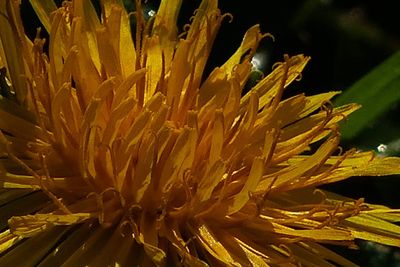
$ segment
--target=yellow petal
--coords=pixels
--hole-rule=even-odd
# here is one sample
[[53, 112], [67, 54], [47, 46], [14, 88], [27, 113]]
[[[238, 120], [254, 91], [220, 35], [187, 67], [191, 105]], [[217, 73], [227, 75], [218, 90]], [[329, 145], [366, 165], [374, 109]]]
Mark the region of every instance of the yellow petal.
[[215, 98], [218, 100], [214, 100], [219, 104], [223, 104], [225, 102], [225, 98], [229, 95], [228, 94], [230, 87], [230, 85], [228, 80], [228, 76], [223, 69], [219, 68], [215, 68], [204, 83], [201, 86], [198, 97], [198, 107], [202, 107], [212, 99]]
[[222, 179], [224, 174], [226, 171], [226, 166], [223, 162], [219, 160], [220, 161], [216, 161], [213, 165], [200, 181], [198, 187], [196, 195], [200, 200], [201, 201], [205, 201], [209, 199], [212, 195], [212, 193], [215, 188]]
[[297, 230], [298, 229], [292, 229], [288, 227], [284, 227], [280, 225], [273, 223], [276, 227], [274, 230], [275, 233], [286, 235], [289, 237], [300, 237], [314, 240], [319, 241], [350, 241], [354, 240], [354, 236], [349, 230], [331, 229], [319, 229], [305, 230], [301, 229]]
[[148, 71], [146, 77], [146, 85], [144, 95], [144, 101], [146, 102], [155, 94], [156, 90], [161, 78], [165, 71], [163, 64], [165, 64], [163, 61], [162, 47], [158, 36], [154, 36], [146, 39], [145, 50], [147, 55], [146, 62], [146, 68]]
[[[104, 246], [104, 245], [109, 239], [112, 234], [115, 230], [114, 226], [109, 228], [101, 227], [91, 227], [83, 226], [83, 232], [80, 232], [82, 236], [79, 237], [75, 236], [71, 240], [67, 240], [66, 248], [67, 248], [72, 246], [73, 250], [68, 253], [64, 256], [66, 259], [61, 265], [65, 267], [86, 266], [90, 266], [91, 261], [98, 256], [99, 252]], [[88, 233], [84, 233], [89, 230], [91, 231]], [[74, 243], [77, 242], [78, 244]]]
[[91, 1], [79, 0], [73, 1], [73, 8], [74, 16], [82, 18], [82, 28], [83, 28], [87, 38], [90, 55], [92, 60], [98, 71], [101, 69], [101, 64], [99, 56], [98, 43], [96, 35], [96, 31], [99, 29], [101, 24]]
[[326, 259], [330, 260], [336, 263], [340, 264], [340, 266], [349, 267], [356, 267], [359, 265], [356, 265], [343, 257], [337, 254], [323, 246], [313, 242], [307, 242], [307, 243], [303, 245], [306, 246], [315, 253]]
[[[155, 148], [155, 142], [156, 142], [154, 134], [146, 134], [143, 138], [140, 145], [138, 154], [139, 153], [140, 157], [138, 158], [133, 179], [132, 184], [134, 199], [135, 203], [140, 203], [145, 192], [150, 184], [152, 175], [152, 170], [154, 162]], [[132, 192], [131, 188], [127, 189]]]
[[[65, 55], [68, 51], [66, 45], [63, 41], [63, 30], [62, 27], [66, 26], [62, 23], [65, 18], [65, 14], [62, 11], [58, 10], [54, 13], [51, 25], [51, 29], [49, 34], [50, 38], [49, 47], [49, 57], [52, 68], [50, 68], [52, 81], [56, 91], [58, 91], [62, 84], [62, 78], [64, 70], [64, 62], [63, 62]], [[69, 80], [65, 82], [70, 82]]]
[[[221, 68], [230, 76], [234, 73], [233, 69], [243, 61], [244, 57], [249, 61], [252, 57], [257, 49], [258, 45], [262, 38], [259, 25], [255, 25], [248, 29], [243, 38], [242, 42], [240, 46], [232, 56], [224, 64]], [[242, 77], [245, 79], [248, 77]]]
[[167, 72], [169, 68], [173, 57], [175, 49], [176, 44], [178, 40], [177, 34], [178, 30], [176, 25], [179, 12], [182, 2], [182, 0], [162, 0], [159, 6], [154, 22], [152, 33], [152, 35], [159, 37], [160, 43], [160, 47], [165, 57], [165, 67]]
[[360, 230], [363, 229], [367, 232], [369, 232], [380, 233], [384, 235], [386, 234], [400, 239], [400, 226], [398, 226], [394, 224], [378, 218], [369, 214], [365, 214], [361, 213], [361, 214], [352, 217], [346, 218], [346, 222], [350, 222], [350, 226]]
[[[136, 68], [136, 53], [134, 44], [131, 35], [130, 21], [127, 13], [123, 6], [122, 1], [115, 1], [118, 3], [111, 3], [114, 1], [106, 1], [104, 2], [106, 21], [105, 19], [106, 33], [102, 40], [98, 40], [98, 45], [107, 44], [111, 45], [107, 51], [112, 53], [115, 58], [116, 65], [107, 65], [106, 68], [110, 71], [112, 71], [112, 67], [117, 68], [125, 79], [134, 72]], [[99, 45], [99, 52], [101, 53], [105, 52]], [[103, 58], [107, 58], [107, 56], [103, 54]]]
[[50, 32], [50, 27], [51, 23], [50, 16], [57, 8], [53, 0], [30, 0], [30, 2], [35, 12], [43, 25], [48, 32]]
[[45, 135], [40, 127], [30, 122], [23, 119], [18, 116], [13, 115], [4, 110], [0, 109], [0, 118], [1, 116], [0, 125], [0, 130], [7, 132], [17, 137], [27, 140], [35, 141], [35, 139], [39, 139], [46, 140]]
[[159, 186], [162, 192], [168, 192], [175, 182], [176, 183], [183, 180], [183, 174], [188, 167], [191, 166], [194, 159], [194, 153], [196, 149], [197, 137], [197, 133], [195, 129], [186, 127], [179, 131], [176, 141], [173, 146], [164, 164], [159, 181]]
[[25, 73], [25, 69], [23, 59], [21, 56], [22, 46], [18, 36], [11, 24], [11, 21], [13, 17], [13, 12], [20, 12], [13, 9], [14, 4], [8, 1], [0, 1], [0, 13], [2, 14], [0, 17], [0, 38], [5, 57], [3, 59], [7, 64], [6, 66], [14, 88], [16, 93], [16, 96], [20, 103], [24, 103], [28, 88], [24, 77]]
[[153, 217], [152, 219], [150, 214], [144, 213], [141, 218], [140, 227], [141, 232], [138, 239], [142, 243], [147, 254], [157, 266], [165, 266], [165, 263], [167, 256], [163, 250], [158, 247], [158, 235], [156, 227], [156, 221]]
[[166, 225], [166, 236], [173, 246], [177, 248], [177, 252], [180, 256], [181, 257], [184, 264], [188, 264], [188, 266], [199, 267], [208, 267], [209, 265], [203, 261], [196, 257], [198, 255], [192, 255], [187, 251], [189, 251], [188, 246], [191, 245], [190, 242], [185, 242], [182, 237], [178, 229], [179, 227], [175, 225]]
[[[191, 89], [197, 88], [200, 86], [202, 75], [214, 41], [222, 20], [223, 18], [220, 14], [220, 12], [217, 7], [217, 0], [202, 0], [202, 1], [194, 16], [193, 20], [188, 31], [186, 40], [190, 43], [190, 47], [188, 57], [189, 64], [186, 67], [190, 66], [192, 74], [192, 80]], [[184, 88], [184, 92], [188, 89]]]
[[20, 216], [15, 216], [10, 218], [8, 222], [12, 233], [20, 236], [29, 237], [35, 234], [43, 231], [49, 228], [54, 225], [69, 225], [83, 222], [94, 216], [89, 213], [77, 213], [75, 214], [64, 215], [48, 214], [40, 214]]
[[336, 149], [339, 141], [339, 137], [335, 137], [326, 141], [313, 155], [306, 158], [301, 162], [297, 164], [268, 175], [269, 179], [263, 179], [257, 187], [257, 191], [262, 191], [268, 188], [272, 178], [277, 177], [275, 182], [273, 186], [273, 190], [283, 190], [279, 187], [291, 187], [296, 188], [300, 187], [302, 183], [301, 176], [304, 175], [307, 177], [306, 172], [311, 172], [321, 166]]
[[187, 67], [190, 66], [187, 58], [189, 53], [190, 47], [190, 43], [187, 41], [181, 40], [175, 53], [174, 59], [171, 66], [171, 75], [168, 81], [167, 90], [165, 93], [167, 102], [166, 103], [171, 106], [171, 110], [174, 114], [178, 111], [178, 107], [180, 100], [181, 92], [184, 87], [184, 83], [188, 76], [190, 72], [190, 68]]
[[82, 23], [82, 18], [77, 17], [73, 20], [72, 27], [72, 41], [73, 45], [72, 48], [76, 51], [73, 58], [74, 66], [71, 70], [73, 78], [75, 82], [77, 95], [78, 95], [79, 102], [82, 110], [85, 110], [91, 98], [100, 84], [101, 80], [100, 75], [91, 57], [89, 45], [87, 39], [86, 33], [83, 28]]
[[357, 230], [353, 230], [352, 228], [351, 233], [354, 238], [357, 238], [370, 241], [375, 242], [386, 245], [399, 247], [400, 245], [400, 237], [398, 236], [395, 237], [368, 232]]
[[290, 58], [284, 63], [275, 68], [270, 74], [254, 86], [241, 100], [240, 105], [241, 113], [243, 112], [250, 98], [252, 92], [257, 94], [260, 98], [260, 100], [258, 108], [259, 110], [270, 102], [271, 100], [276, 94], [282, 82], [283, 75], [284, 71], [284, 64], [287, 64], [288, 68], [287, 78], [283, 86], [286, 87], [299, 76], [301, 72], [304, 68], [310, 58], [302, 55], [298, 55]]
[[250, 172], [246, 181], [243, 187], [239, 193], [233, 196], [232, 202], [229, 206], [227, 213], [229, 215], [234, 213], [240, 210], [246, 203], [249, 199], [250, 198], [250, 194], [255, 190], [263, 174], [264, 168], [264, 159], [260, 158], [255, 158], [252, 165]]
[[[39, 264], [43, 257], [47, 255], [54, 245], [61, 240], [63, 236], [67, 233], [68, 229], [67, 227], [53, 227], [47, 231], [38, 235], [34, 238], [30, 238], [25, 241], [11, 250], [0, 258], [0, 266], [19, 266], [23, 267], [36, 266]], [[32, 248], [36, 248], [33, 251]]]
[[86, 223], [80, 226], [79, 226], [77, 230], [68, 233], [68, 236], [62, 242], [58, 243], [56, 247], [42, 260], [38, 266], [39, 267], [48, 267], [59, 266], [63, 265], [68, 258], [76, 251], [79, 250], [80, 246], [89, 238], [90, 234], [94, 234], [94, 229], [96, 228], [93, 223]]
[[233, 258], [229, 251], [222, 245], [212, 232], [207, 225], [203, 224], [199, 226], [192, 230], [195, 235], [196, 233], [196, 236], [198, 240], [206, 250], [218, 260], [224, 263], [228, 266], [240, 266]]
[[8, 228], [6, 231], [0, 233], [0, 253], [2, 253], [11, 247], [16, 244], [21, 240], [23, 239], [22, 237], [12, 234]]

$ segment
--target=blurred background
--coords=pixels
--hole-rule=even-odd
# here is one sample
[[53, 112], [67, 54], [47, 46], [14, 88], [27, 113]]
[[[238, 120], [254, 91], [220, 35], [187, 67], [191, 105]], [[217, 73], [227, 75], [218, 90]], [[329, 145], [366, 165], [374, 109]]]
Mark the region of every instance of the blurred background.
[[[223, 13], [232, 13], [233, 21], [229, 23], [227, 18], [223, 23], [215, 43], [207, 69], [209, 72], [214, 67], [222, 64], [238, 47], [246, 30], [254, 24], [260, 24], [262, 31], [273, 34], [275, 42], [268, 38], [262, 41], [257, 54], [260, 61], [259, 69], [266, 75], [270, 72], [272, 65], [278, 61], [282, 61], [284, 55], [306, 54], [312, 58], [305, 70], [301, 81], [293, 84], [286, 93], [288, 96], [303, 92], [309, 95], [332, 90], [340, 90], [344, 92], [340, 97], [334, 100], [334, 105], [355, 102], [363, 104], [363, 109], [350, 117], [343, 126], [342, 145], [345, 149], [356, 147], [362, 150], [375, 150], [378, 155], [400, 155], [400, 51], [400, 41], [399, 12], [397, 8], [397, 1], [347, 0], [314, 0], [246, 1], [220, 0], [219, 6]], [[366, 202], [380, 203], [395, 208], [400, 208], [400, 176], [389, 177], [358, 177], [324, 187], [326, 189], [354, 198], [365, 197]], [[359, 242], [360, 251], [333, 248], [361, 266], [400, 266], [400, 250], [367, 242]], [[179, 18], [179, 28], [182, 29], [198, 6], [200, 0], [185, 0], [182, 7], [182, 14]], [[36, 32], [37, 23], [27, 1], [22, 1], [24, 18], [33, 38]], [[156, 10], [160, 0], [148, 0], [143, 4], [148, 12]], [[124, 0], [127, 7], [133, 9], [133, 0]]]

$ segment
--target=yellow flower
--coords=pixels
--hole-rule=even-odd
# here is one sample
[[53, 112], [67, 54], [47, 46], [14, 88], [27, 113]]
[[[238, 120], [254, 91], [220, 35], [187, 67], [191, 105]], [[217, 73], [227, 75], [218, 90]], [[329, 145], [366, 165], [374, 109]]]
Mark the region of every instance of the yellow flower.
[[[127, 14], [119, 0], [103, 0], [100, 16], [89, 1], [75, 0], [57, 8], [51, 0], [30, 0], [48, 35], [48, 51], [44, 51], [45, 40], [38, 35], [32, 42], [24, 33], [17, 0], [0, 0], [0, 64], [2, 68], [0, 108], [0, 224], [0, 266], [234, 266], [332, 266], [332, 262], [345, 266], [355, 265], [320, 244], [355, 246], [354, 239], [362, 239], [400, 247], [400, 227], [392, 223], [400, 220], [400, 211], [347, 198], [315, 188], [320, 185], [360, 175], [387, 175], [400, 173], [400, 158], [376, 158], [373, 153], [351, 150], [340, 154], [338, 123], [359, 107], [355, 103], [333, 109], [328, 102], [338, 91], [311, 96], [299, 95], [281, 100], [283, 90], [299, 76], [309, 59], [302, 55], [287, 57], [247, 93], [242, 91], [252, 70], [251, 60], [263, 35], [257, 24], [247, 31], [239, 48], [223, 65], [215, 68], [207, 78], [202, 75], [217, 32], [226, 15], [221, 14], [216, 0], [203, 0], [184, 33], [179, 34], [176, 23], [182, 0], [162, 0], [157, 14], [148, 20], [144, 19], [139, 0], [134, 14]], [[130, 15], [136, 16], [136, 29], [130, 29]], [[314, 150], [309, 147], [317, 142], [321, 144]]]

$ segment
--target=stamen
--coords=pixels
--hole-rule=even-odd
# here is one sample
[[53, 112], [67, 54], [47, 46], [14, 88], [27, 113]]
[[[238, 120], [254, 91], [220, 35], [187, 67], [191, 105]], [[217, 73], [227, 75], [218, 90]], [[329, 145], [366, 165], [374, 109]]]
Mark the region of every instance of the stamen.
[[268, 37], [272, 39], [273, 42], [275, 42], [275, 37], [270, 33], [265, 33], [261, 35], [260, 41], [264, 39], [264, 38], [268, 38]]
[[285, 63], [283, 62], [277, 62], [273, 64], [271, 68], [273, 70], [274, 70], [279, 67], [283, 65]]
[[230, 19], [228, 21], [228, 23], [231, 23], [233, 21], [234, 17], [231, 13], [224, 13], [221, 17], [221, 21], [222, 21], [226, 18]]
[[295, 75], [297, 75], [295, 79], [295, 81], [301, 81], [302, 77], [302, 73], [300, 72], [294, 72]]
[[293, 263], [297, 263], [298, 266], [300, 266], [302, 265], [298, 262], [296, 260], [292, 251], [291, 250], [287, 245], [283, 244], [279, 244], [278, 248], [279, 246], [279, 248], [284, 251], [279, 251], [283, 254], [288, 257], [289, 262]]
[[26, 164], [11, 152], [10, 143], [6, 138], [0, 129], [0, 142], [1, 142], [5, 145], [6, 151], [10, 159], [17, 163], [20, 166], [28, 173], [37, 180], [38, 183], [43, 192], [58, 206], [58, 208], [66, 214], [72, 214], [67, 207], [63, 204], [61, 200], [56, 197], [43, 183], [43, 177], [38, 174]]
[[256, 213], [257, 211], [256, 216], [257, 218], [261, 213], [264, 207], [263, 207], [271, 191], [273, 186], [277, 180], [279, 176], [275, 176], [271, 182], [268, 186], [266, 191], [264, 192], [266, 193], [262, 193], [261, 198], [259, 198], [256, 202], [256, 203], [257, 208]]
[[320, 202], [318, 203], [321, 205], [327, 200], [327, 196], [325, 192], [320, 189], [317, 188], [313, 190], [313, 194], [315, 195], [318, 194], [322, 196], [322, 198]]

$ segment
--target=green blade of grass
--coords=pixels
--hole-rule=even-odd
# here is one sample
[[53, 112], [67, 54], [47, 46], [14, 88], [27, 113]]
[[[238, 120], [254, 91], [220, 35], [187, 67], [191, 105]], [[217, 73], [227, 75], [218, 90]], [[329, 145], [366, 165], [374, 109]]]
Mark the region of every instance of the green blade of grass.
[[341, 130], [343, 139], [351, 139], [356, 137], [364, 129], [370, 125], [393, 106], [393, 105], [400, 100], [400, 51], [394, 54], [363, 77], [336, 99], [335, 104], [337, 106], [354, 102], [362, 105], [362, 108], [351, 115], [347, 121], [343, 124]]

